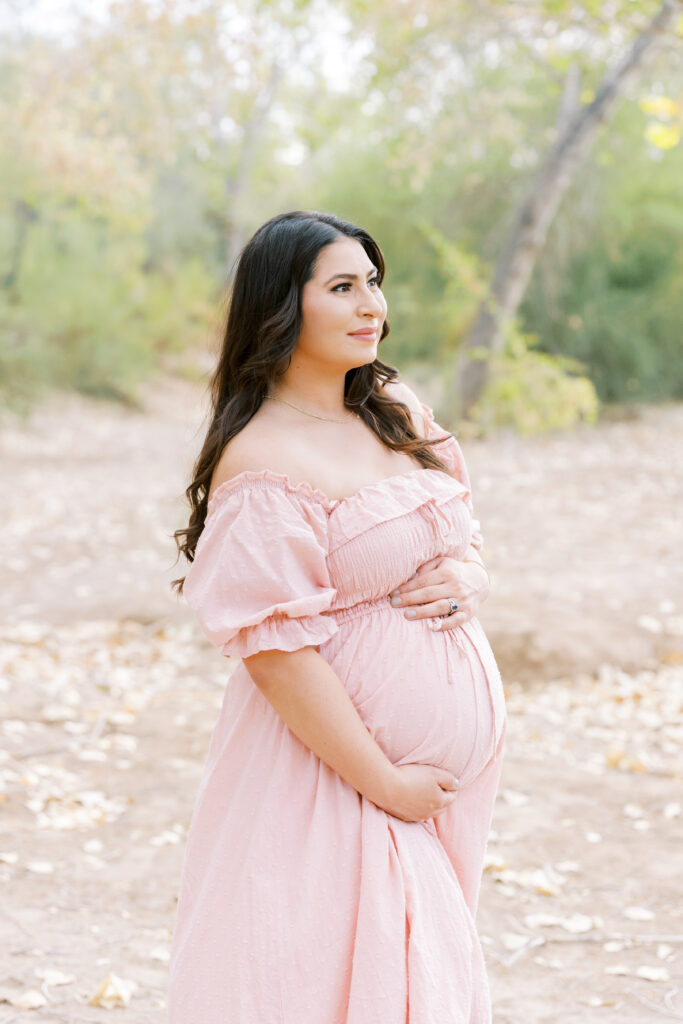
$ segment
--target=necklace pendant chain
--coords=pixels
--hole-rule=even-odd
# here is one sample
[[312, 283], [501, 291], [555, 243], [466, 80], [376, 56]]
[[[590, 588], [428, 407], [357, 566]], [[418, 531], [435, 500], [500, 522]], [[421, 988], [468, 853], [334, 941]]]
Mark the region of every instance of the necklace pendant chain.
[[[278, 401], [291, 407], [307, 415], [323, 420], [342, 424], [350, 422], [349, 418], [342, 420], [334, 419], [309, 412], [294, 405], [286, 400], [272, 396], [266, 396], [274, 401]], [[357, 413], [353, 412], [351, 414], [352, 417], [357, 417]]]

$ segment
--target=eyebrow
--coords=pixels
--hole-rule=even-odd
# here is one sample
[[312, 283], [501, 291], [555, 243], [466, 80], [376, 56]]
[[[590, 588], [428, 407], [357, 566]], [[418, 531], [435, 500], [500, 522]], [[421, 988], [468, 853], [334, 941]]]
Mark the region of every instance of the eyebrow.
[[[324, 283], [327, 284], [339, 277], [352, 279], [353, 280], [358, 280], [358, 275], [351, 273], [337, 273]], [[377, 268], [373, 266], [368, 272], [368, 276], [371, 274], [379, 272]]]

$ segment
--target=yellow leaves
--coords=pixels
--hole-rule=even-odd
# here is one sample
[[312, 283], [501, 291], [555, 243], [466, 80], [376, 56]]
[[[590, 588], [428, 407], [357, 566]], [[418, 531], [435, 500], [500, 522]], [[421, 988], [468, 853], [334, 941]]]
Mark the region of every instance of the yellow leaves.
[[485, 872], [501, 872], [506, 869], [507, 865], [503, 857], [497, 854], [486, 852], [483, 871]]
[[546, 896], [555, 896], [559, 894], [565, 881], [564, 876], [550, 867], [540, 868], [530, 868], [517, 871], [508, 867], [503, 858], [492, 854], [487, 856], [484, 871], [492, 874], [495, 880], [504, 883], [510, 883], [534, 893]]
[[638, 757], [630, 757], [625, 760], [623, 767], [628, 771], [632, 772], [643, 773], [648, 771], [648, 767], [644, 761]]
[[683, 128], [683, 105], [668, 96], [649, 96], [640, 101], [641, 110], [655, 119], [648, 122], [645, 129], [645, 139], [658, 150], [667, 150], [675, 147], [680, 140]]
[[648, 142], [662, 150], [667, 150], [676, 146], [680, 140], [681, 134], [681, 125], [668, 125], [655, 122], [652, 122], [647, 125], [645, 132], [645, 136]]
[[104, 979], [96, 993], [89, 1001], [89, 1005], [98, 1006], [106, 1008], [124, 1007], [130, 1005], [131, 998], [138, 987], [136, 981], [123, 979], [112, 973]]
[[631, 772], [647, 772], [648, 768], [642, 757], [628, 753], [627, 751], [617, 744], [612, 744], [608, 749], [604, 759], [607, 766]]
[[646, 113], [654, 116], [670, 118], [674, 118], [680, 114], [680, 106], [672, 99], [665, 96], [651, 96], [640, 101], [640, 107]]
[[605, 763], [611, 768], [617, 768], [622, 762], [626, 756], [626, 752], [623, 747], [615, 743], [612, 743], [607, 750], [605, 757]]

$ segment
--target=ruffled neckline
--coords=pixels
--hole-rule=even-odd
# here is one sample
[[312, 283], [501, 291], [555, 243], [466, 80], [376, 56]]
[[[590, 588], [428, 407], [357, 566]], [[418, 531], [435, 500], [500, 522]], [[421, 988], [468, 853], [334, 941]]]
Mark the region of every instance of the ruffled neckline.
[[[386, 489], [390, 495], [394, 485], [398, 485], [397, 490], [403, 493], [413, 478], [419, 484], [423, 475], [431, 474], [451, 487], [455, 484], [456, 488], [469, 494], [469, 489], [454, 477], [432, 467], [420, 467], [389, 476], [363, 486], [352, 494], [340, 499], [330, 499], [323, 491], [306, 481], [292, 482], [287, 474], [268, 469], [242, 471], [219, 485], [211, 496], [207, 506], [207, 519], [218, 509], [229, 493], [251, 481], [267, 481], [282, 487], [287, 491], [302, 498], [316, 502], [321, 505], [329, 516], [339, 508], [353, 504], [373, 493], [380, 493]], [[432, 408], [425, 403], [421, 403], [426, 430], [426, 436], [432, 437], [436, 425]]]
[[218, 508], [227, 494], [247, 482], [254, 480], [265, 480], [282, 486], [287, 490], [301, 497], [318, 502], [330, 513], [342, 505], [346, 505], [366, 496], [370, 492], [374, 492], [390, 485], [395, 482], [425, 474], [438, 474], [451, 482], [457, 482], [440, 470], [430, 467], [423, 467], [398, 473], [363, 486], [352, 494], [340, 499], [330, 499], [324, 492], [305, 481], [293, 483], [287, 474], [267, 469], [242, 471], [217, 487], [207, 505], [207, 518]]

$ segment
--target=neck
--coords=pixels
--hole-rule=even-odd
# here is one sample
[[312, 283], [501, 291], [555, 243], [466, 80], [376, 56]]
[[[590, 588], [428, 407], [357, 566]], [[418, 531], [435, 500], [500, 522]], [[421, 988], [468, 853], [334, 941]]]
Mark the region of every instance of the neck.
[[321, 378], [318, 374], [314, 378], [299, 374], [293, 379], [286, 373], [276, 384], [272, 385], [269, 391], [270, 396], [285, 400], [312, 412], [331, 417], [348, 415], [348, 411], [344, 403], [344, 377]]

